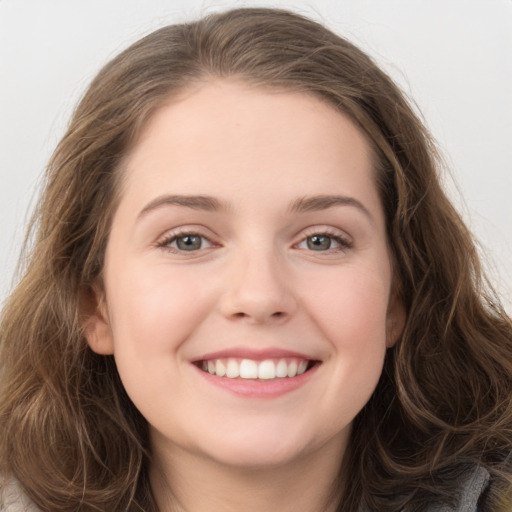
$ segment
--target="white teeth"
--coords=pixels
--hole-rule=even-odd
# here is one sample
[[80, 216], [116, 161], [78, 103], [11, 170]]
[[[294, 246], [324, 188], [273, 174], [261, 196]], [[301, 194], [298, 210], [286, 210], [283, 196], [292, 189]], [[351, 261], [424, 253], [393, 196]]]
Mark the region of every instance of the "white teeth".
[[277, 378], [295, 377], [302, 374], [307, 370], [308, 364], [308, 360], [298, 359], [269, 359], [261, 361], [257, 361], [249, 359], [238, 359], [231, 358], [227, 359], [214, 359], [206, 361], [202, 361], [201, 368], [208, 373], [221, 377], [233, 378], [252, 379], [271, 380]]
[[293, 377], [297, 375], [297, 371], [298, 365], [296, 361], [292, 360], [288, 366], [287, 372], [287, 376], [289, 377]]
[[275, 378], [276, 372], [276, 367], [273, 361], [271, 360], [265, 360], [260, 363], [258, 370], [258, 378], [263, 379], [271, 379]]
[[298, 366], [297, 373], [299, 375], [303, 374], [306, 370], [307, 366], [307, 362], [305, 361], [301, 361]]
[[216, 375], [222, 377], [226, 375], [226, 368], [222, 361], [221, 360], [217, 360], [215, 366], [215, 371]]
[[226, 375], [229, 378], [235, 378], [239, 377], [240, 373], [239, 365], [237, 361], [230, 359], [227, 364]]
[[240, 364], [240, 369], [239, 374], [241, 378], [246, 379], [253, 379], [258, 377], [258, 366], [256, 362], [252, 360], [247, 359], [243, 359]]
[[288, 366], [285, 360], [279, 360], [279, 361], [276, 367], [276, 376], [280, 378], [287, 377], [288, 375]]

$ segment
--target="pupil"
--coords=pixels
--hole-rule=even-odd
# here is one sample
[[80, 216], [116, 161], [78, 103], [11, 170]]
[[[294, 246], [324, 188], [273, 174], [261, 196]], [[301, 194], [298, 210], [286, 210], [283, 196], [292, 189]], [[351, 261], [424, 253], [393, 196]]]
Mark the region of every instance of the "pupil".
[[308, 248], [312, 250], [325, 250], [329, 249], [331, 245], [331, 241], [330, 237], [324, 236], [315, 235], [315, 236], [308, 237], [307, 242]]
[[177, 240], [177, 245], [180, 250], [190, 251], [200, 249], [201, 247], [201, 237], [192, 235], [186, 235], [188, 236], [179, 237]]

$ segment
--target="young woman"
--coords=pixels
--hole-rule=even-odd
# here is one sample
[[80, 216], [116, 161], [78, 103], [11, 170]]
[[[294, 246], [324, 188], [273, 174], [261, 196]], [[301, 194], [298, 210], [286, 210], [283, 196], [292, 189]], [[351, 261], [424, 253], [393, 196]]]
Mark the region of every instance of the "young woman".
[[0, 450], [3, 510], [86, 511], [400, 511], [505, 511], [511, 509], [512, 389], [512, 323], [485, 286], [471, 236], [440, 188], [434, 144], [396, 86], [362, 51], [314, 22], [283, 10], [237, 9], [189, 24], [164, 27], [134, 44], [108, 64], [90, 85], [49, 165], [46, 186], [32, 227], [34, 236], [25, 275], [4, 308], [1, 327]]

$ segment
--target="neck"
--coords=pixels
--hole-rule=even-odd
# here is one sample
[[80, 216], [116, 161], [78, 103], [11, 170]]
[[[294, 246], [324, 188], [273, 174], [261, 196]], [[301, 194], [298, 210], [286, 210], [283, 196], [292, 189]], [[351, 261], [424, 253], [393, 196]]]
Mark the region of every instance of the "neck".
[[253, 468], [233, 467], [209, 459], [205, 459], [175, 447], [159, 455], [150, 468], [150, 479], [156, 501], [160, 512], [211, 512], [219, 510], [226, 512], [261, 512], [261, 510], [278, 510], [282, 512], [334, 512], [340, 499], [339, 486], [340, 447], [329, 446], [324, 454], [310, 454], [275, 467]]

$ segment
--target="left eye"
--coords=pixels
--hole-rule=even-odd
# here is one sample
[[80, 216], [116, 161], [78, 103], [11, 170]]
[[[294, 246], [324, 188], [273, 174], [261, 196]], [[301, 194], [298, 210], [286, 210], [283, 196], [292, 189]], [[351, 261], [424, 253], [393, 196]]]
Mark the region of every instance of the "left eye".
[[298, 244], [298, 248], [302, 249], [306, 249], [314, 251], [327, 251], [331, 249], [339, 248], [348, 245], [339, 237], [335, 237], [330, 235], [324, 234], [315, 234], [307, 237]]
[[196, 234], [185, 234], [183, 235], [175, 236], [166, 241], [163, 245], [168, 248], [170, 248], [181, 251], [186, 251], [188, 252], [195, 251], [209, 247], [212, 245], [210, 241], [204, 237]]

